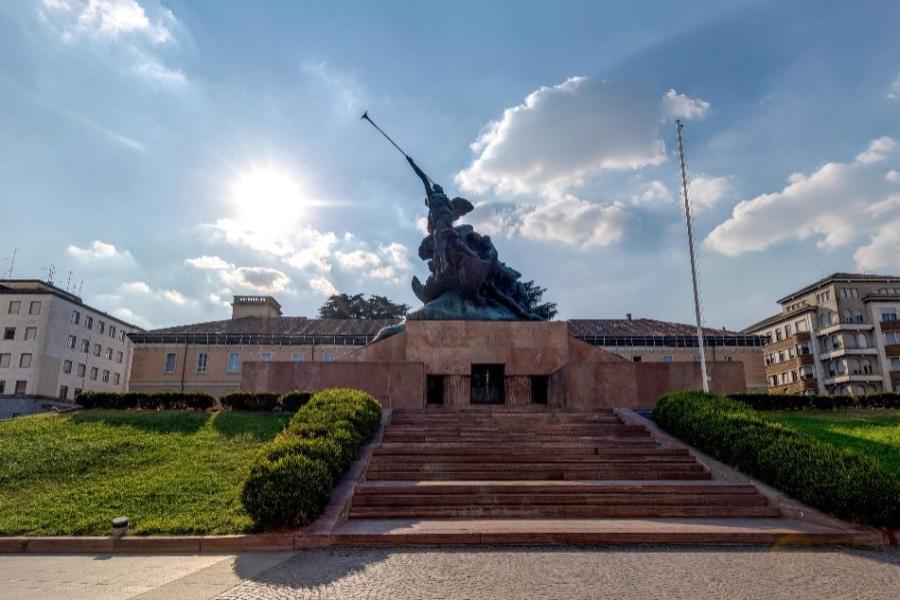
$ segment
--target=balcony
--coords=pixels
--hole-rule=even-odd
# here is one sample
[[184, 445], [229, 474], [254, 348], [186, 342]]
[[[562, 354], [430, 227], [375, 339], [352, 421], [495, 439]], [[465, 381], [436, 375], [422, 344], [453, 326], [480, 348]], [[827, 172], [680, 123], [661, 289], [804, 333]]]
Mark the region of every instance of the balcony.
[[900, 344], [891, 344], [885, 346], [885, 352], [888, 357], [893, 357], [900, 356]]
[[888, 320], [886, 321], [880, 321], [880, 327], [882, 332], [895, 331], [900, 331], [900, 320]]
[[786, 371], [797, 370], [804, 366], [810, 366], [814, 364], [814, 359], [812, 354], [806, 354], [780, 362], [771, 364], [766, 366], [766, 375], [769, 376], [775, 375]]
[[883, 382], [883, 378], [881, 374], [874, 373], [868, 374], [859, 373], [859, 374], [844, 373], [842, 374], [831, 375], [824, 380], [824, 384], [829, 385], [852, 383], [856, 382], [865, 383]]
[[841, 331], [871, 331], [874, 327], [874, 325], [869, 323], [845, 323], [838, 323], [819, 330], [816, 333], [817, 336], [824, 336]]
[[794, 347], [803, 342], [808, 342], [810, 339], [810, 332], [799, 332], [782, 340], [768, 344], [764, 347], [764, 351], [768, 353], [771, 352], [776, 352]]
[[848, 348], [843, 346], [830, 351], [826, 351], [819, 355], [820, 360], [826, 360], [839, 358], [845, 356], [877, 356], [877, 348]]
[[814, 377], [787, 384], [781, 384], [769, 387], [769, 394], [785, 394], [800, 395], [804, 394], [808, 391], [818, 391], [817, 381]]

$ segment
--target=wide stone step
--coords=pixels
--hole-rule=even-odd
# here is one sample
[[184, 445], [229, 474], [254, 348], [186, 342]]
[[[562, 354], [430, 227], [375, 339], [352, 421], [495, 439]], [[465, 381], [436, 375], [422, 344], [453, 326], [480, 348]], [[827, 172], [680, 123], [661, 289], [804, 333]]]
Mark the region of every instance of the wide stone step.
[[502, 480], [506, 481], [529, 480], [601, 480], [605, 481], [624, 480], [710, 480], [711, 476], [708, 471], [691, 469], [675, 470], [636, 469], [631, 467], [617, 469], [573, 470], [556, 468], [544, 469], [521, 469], [500, 471], [482, 470], [440, 471], [410, 470], [375, 470], [367, 473], [367, 481], [457, 481]]
[[[373, 452], [373, 456], [401, 456], [410, 455], [425, 458], [435, 456], [470, 456], [478, 458], [488, 456], [499, 458], [509, 456], [548, 456], [547, 448], [542, 446], [526, 445], [496, 448], [484, 445], [455, 444], [447, 445], [390, 443], [384, 444]], [[670, 456], [689, 456], [687, 449], [668, 449], [658, 448], [654, 442], [644, 444], [613, 445], [593, 446], [556, 446], [551, 455], [573, 457], [639, 455], [656, 454]]]
[[598, 505], [582, 506], [560, 505], [519, 506], [416, 507], [351, 507], [349, 514], [350, 518], [506, 518], [676, 518], [753, 518], [776, 517], [780, 515], [777, 509], [770, 506], [697, 506], [652, 504], [654, 505]]
[[423, 471], [427, 472], [442, 471], [514, 471], [523, 472], [555, 469], [569, 471], [625, 471], [632, 469], [636, 471], [647, 470], [660, 471], [704, 471], [704, 467], [690, 457], [686, 460], [676, 460], [682, 457], [667, 457], [667, 460], [657, 462], [637, 461], [630, 457], [628, 459], [616, 462], [605, 461], [589, 462], [556, 463], [547, 461], [531, 462], [515, 462], [511, 463], [495, 462], [489, 458], [475, 464], [467, 463], [431, 461], [417, 463], [399, 462], [386, 463], [374, 461], [369, 465], [369, 473], [384, 471]]
[[706, 481], [700, 482], [664, 480], [659, 481], [480, 481], [474, 482], [424, 481], [420, 482], [408, 481], [370, 481], [358, 483], [355, 494], [362, 495], [374, 494], [395, 495], [403, 494], [439, 496], [443, 494], [531, 494], [538, 493], [583, 494], [681, 494], [692, 495], [705, 494], [722, 495], [749, 494], [754, 495], [758, 493], [754, 486], [747, 484], [738, 484], [719, 481]]
[[628, 439], [646, 441], [650, 439], [646, 433], [634, 432], [610, 432], [606, 434], [589, 436], [529, 434], [465, 435], [447, 435], [397, 434], [386, 432], [383, 438], [384, 442], [405, 442], [432, 443], [461, 441], [465, 442], [500, 445], [509, 444], [543, 442], [564, 442], [570, 444], [586, 444]]
[[376, 455], [371, 458], [370, 465], [386, 466], [395, 465], [412, 465], [445, 464], [449, 463], [475, 465], [490, 463], [499, 464], [517, 464], [532, 463], [555, 464], [591, 464], [632, 462], [639, 463], [695, 463], [695, 459], [689, 455], [671, 455], [647, 451], [643, 453], [596, 455], [551, 455], [533, 452], [516, 454], [484, 456], [480, 455], [455, 455], [451, 454], [433, 455]]
[[399, 507], [438, 508], [468, 506], [520, 506], [565, 505], [587, 506], [600, 505], [614, 506], [651, 505], [704, 506], [714, 505], [725, 506], [763, 506], [768, 504], [766, 497], [756, 494], [654, 494], [650, 496], [640, 493], [623, 494], [619, 493], [600, 494], [596, 493], [581, 494], [571, 493], [504, 493], [500, 494], [365, 494], [354, 497], [352, 507], [376, 506]]

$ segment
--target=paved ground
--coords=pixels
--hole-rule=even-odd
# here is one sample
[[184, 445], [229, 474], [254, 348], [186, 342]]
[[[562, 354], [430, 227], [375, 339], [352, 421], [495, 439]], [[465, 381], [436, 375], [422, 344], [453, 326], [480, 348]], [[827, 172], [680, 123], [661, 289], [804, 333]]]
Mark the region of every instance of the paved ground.
[[785, 549], [650, 547], [566, 549], [537, 547], [531, 548], [432, 549], [343, 549], [306, 551], [298, 553], [249, 553], [236, 556], [54, 556], [0, 555], [0, 598], [30, 599], [75, 598], [206, 599], [233, 600], [256, 599], [456, 599], [534, 599], [729, 598], [802, 600], [809, 598], [896, 599], [900, 594], [900, 550], [868, 551], [833, 549]]

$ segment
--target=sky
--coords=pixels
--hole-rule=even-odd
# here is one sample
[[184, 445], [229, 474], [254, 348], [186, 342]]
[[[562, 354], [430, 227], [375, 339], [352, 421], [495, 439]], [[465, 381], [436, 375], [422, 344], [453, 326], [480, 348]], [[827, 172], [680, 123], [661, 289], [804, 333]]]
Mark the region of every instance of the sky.
[[417, 306], [409, 281], [428, 272], [417, 254], [426, 215], [422, 185], [396, 150], [358, 117], [366, 110], [445, 189], [477, 206], [464, 220], [492, 238], [503, 261], [546, 288], [561, 318], [648, 318], [692, 322], [693, 306], [674, 120], [683, 119], [704, 318], [707, 326], [740, 329], [778, 311], [777, 298], [835, 271], [900, 274], [900, 7], [896, 1], [605, 1], [242, 2], [229, 0], [5, 0], [0, 6], [0, 275], [17, 248], [13, 277], [47, 279], [52, 264], [54, 284], [80, 292], [86, 302], [145, 328], [228, 318], [233, 294], [274, 295], [287, 315], [313, 316], [327, 296], [336, 292], [378, 294]]

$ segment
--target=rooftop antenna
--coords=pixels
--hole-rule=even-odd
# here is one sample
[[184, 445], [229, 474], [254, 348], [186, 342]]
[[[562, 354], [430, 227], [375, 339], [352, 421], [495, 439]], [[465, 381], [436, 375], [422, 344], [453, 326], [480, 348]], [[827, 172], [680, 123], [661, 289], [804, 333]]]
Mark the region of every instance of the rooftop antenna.
[[18, 248], [15, 248], [12, 254], [10, 261], [10, 265], [5, 275], [5, 279], [12, 279], [15, 262], [16, 256], [17, 256]]
[[84, 283], [84, 279], [82, 278], [79, 284], [78, 289], [76, 293], [77, 296], [81, 296], [81, 291]]
[[679, 118], [675, 123], [679, 153], [683, 195], [689, 251], [691, 269], [697, 331], [700, 359], [702, 385], [704, 392], [709, 392], [709, 382], [706, 363], [701, 311], [694, 246], [692, 218], [688, 193], [688, 184], [683, 136], [683, 123]]
[[55, 271], [55, 265], [51, 264], [50, 264], [48, 268], [41, 270], [46, 270], [48, 271], [47, 282], [49, 285], [53, 285], [53, 279]]
[[71, 269], [68, 273], [68, 275], [65, 288], [66, 292], [69, 292], [70, 284], [73, 273]]

